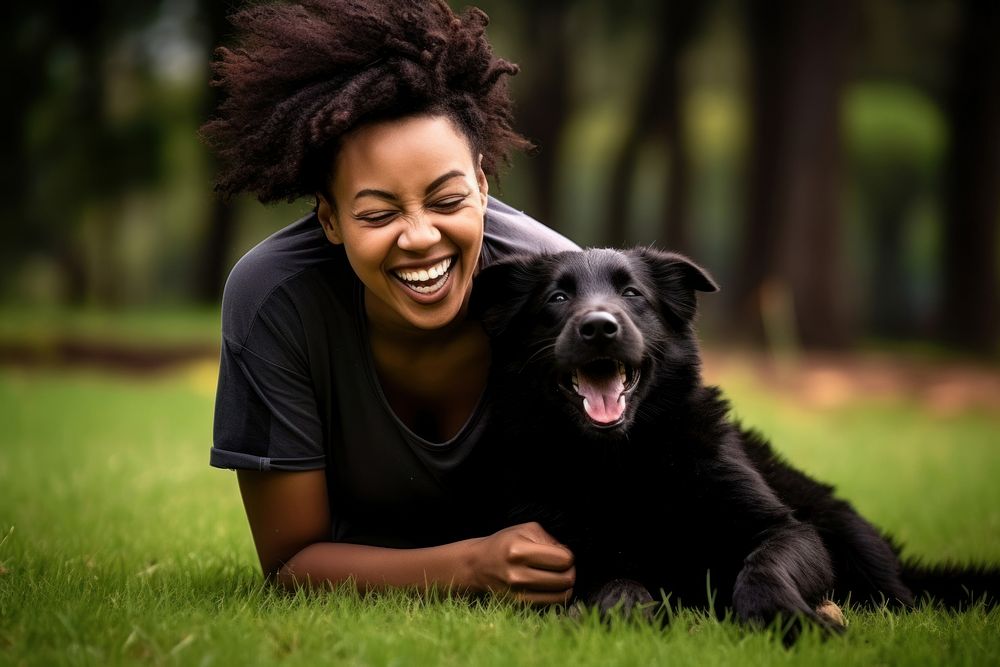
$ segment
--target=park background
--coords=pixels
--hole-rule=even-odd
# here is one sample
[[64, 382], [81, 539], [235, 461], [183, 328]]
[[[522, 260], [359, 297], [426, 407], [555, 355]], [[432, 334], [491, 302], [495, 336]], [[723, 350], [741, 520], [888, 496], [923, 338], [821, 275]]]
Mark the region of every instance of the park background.
[[[585, 245], [653, 244], [687, 253], [711, 271], [724, 290], [701, 301], [708, 377], [727, 386], [743, 419], [764, 429], [796, 463], [835, 484], [867, 514], [931, 558], [1000, 558], [1000, 303], [1000, 3], [974, 0], [546, 0], [483, 0], [495, 51], [523, 67], [512, 83], [518, 128], [539, 145], [535, 153], [517, 158], [491, 192]], [[273, 653], [317, 659], [281, 630], [310, 609], [272, 601], [255, 587], [254, 558], [233, 478], [207, 467], [217, 363], [220, 295], [228, 269], [253, 244], [312, 209], [309, 200], [264, 207], [250, 197], [223, 202], [212, 194], [214, 160], [196, 134], [219, 99], [208, 85], [212, 46], [227, 41], [232, 2], [213, 0], [13, 2], [1, 9], [0, 43], [8, 93], [0, 111], [3, 158], [0, 168], [0, 662], [182, 661], [211, 655], [214, 616], [238, 623], [222, 596], [276, 605], [279, 627], [260, 616], [247, 621]], [[942, 630], [965, 655], [972, 663], [998, 649], [968, 624]], [[372, 636], [365, 652], [344, 654], [360, 662], [389, 662], [394, 652]], [[913, 632], [894, 658], [935, 655]], [[174, 595], [177, 611], [163, 621], [150, 595]], [[598, 650], [576, 658], [597, 664], [626, 658]], [[243, 655], [227, 644], [222, 659]], [[984, 623], [996, 635], [997, 614]]]
[[[1000, 335], [998, 272], [1000, 197], [1000, 51], [995, 3], [940, 0], [651, 2], [643, 1], [484, 1], [481, 5], [493, 18], [489, 33], [498, 53], [524, 66], [513, 82], [519, 128], [540, 146], [534, 155], [519, 158], [493, 192], [586, 245], [654, 243], [688, 253], [711, 269], [725, 293], [707, 301], [709, 336], [840, 349], [869, 342], [938, 342], [957, 350], [995, 356]], [[3, 39], [9, 96], [2, 108], [4, 145], [0, 278], [4, 304], [108, 311], [217, 303], [226, 273], [236, 258], [269, 233], [310, 210], [311, 201], [265, 207], [248, 198], [223, 204], [211, 192], [214, 163], [196, 133], [218, 100], [207, 84], [212, 46], [226, 41], [231, 2], [172, 0], [139, 3], [103, 0], [82, 11], [75, 2], [7, 3]]]

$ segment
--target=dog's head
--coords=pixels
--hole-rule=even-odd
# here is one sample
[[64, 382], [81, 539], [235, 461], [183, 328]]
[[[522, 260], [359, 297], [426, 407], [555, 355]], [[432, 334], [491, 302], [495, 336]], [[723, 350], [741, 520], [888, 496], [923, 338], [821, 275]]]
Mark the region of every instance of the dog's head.
[[529, 409], [562, 410], [584, 433], [600, 437], [621, 437], [634, 422], [638, 406], [654, 384], [668, 383], [672, 377], [678, 384], [697, 377], [698, 353], [691, 324], [696, 312], [696, 291], [713, 292], [719, 289], [706, 272], [688, 259], [678, 254], [640, 248], [626, 251], [599, 249], [509, 259], [485, 269], [476, 279], [471, 306], [472, 315], [480, 318], [493, 343], [494, 363], [507, 392], [516, 391], [516, 396], [506, 396]]

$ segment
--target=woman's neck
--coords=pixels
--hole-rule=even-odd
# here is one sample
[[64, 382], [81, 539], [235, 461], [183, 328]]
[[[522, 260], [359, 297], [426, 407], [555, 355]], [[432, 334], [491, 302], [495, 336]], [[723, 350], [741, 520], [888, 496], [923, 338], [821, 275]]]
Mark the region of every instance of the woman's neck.
[[445, 326], [433, 329], [421, 329], [402, 321], [392, 313], [385, 313], [374, 299], [365, 298], [365, 310], [368, 321], [369, 336], [373, 344], [407, 350], [414, 352], [447, 349], [451, 344], [467, 339], [471, 331], [481, 329], [479, 323], [466, 319], [467, 303], [463, 307], [458, 316]]
[[380, 384], [392, 410], [401, 421], [419, 435], [431, 441], [442, 442], [453, 438], [469, 419], [485, 387], [490, 365], [490, 342], [478, 320], [467, 318], [463, 315], [442, 328], [427, 330], [401, 326], [396, 319], [385, 320], [368, 314], [371, 352]]

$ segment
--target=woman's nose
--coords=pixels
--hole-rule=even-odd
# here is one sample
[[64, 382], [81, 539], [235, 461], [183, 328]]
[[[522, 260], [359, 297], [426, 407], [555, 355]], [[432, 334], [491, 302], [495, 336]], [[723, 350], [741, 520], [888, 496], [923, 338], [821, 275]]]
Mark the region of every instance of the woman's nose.
[[407, 225], [398, 238], [397, 243], [400, 248], [407, 251], [421, 251], [432, 247], [440, 241], [441, 235], [439, 230], [425, 214], [421, 212], [413, 216], [407, 220]]

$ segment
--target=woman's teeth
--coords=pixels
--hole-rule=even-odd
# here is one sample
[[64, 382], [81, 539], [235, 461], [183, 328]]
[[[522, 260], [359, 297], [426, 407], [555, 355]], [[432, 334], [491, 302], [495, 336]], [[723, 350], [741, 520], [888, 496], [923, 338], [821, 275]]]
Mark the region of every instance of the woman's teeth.
[[[443, 286], [446, 280], [454, 258], [449, 257], [426, 269], [414, 270], [400, 270], [394, 271], [395, 275], [411, 289], [419, 293], [426, 294], [435, 292]], [[429, 281], [434, 281], [429, 284], [421, 284]]]

